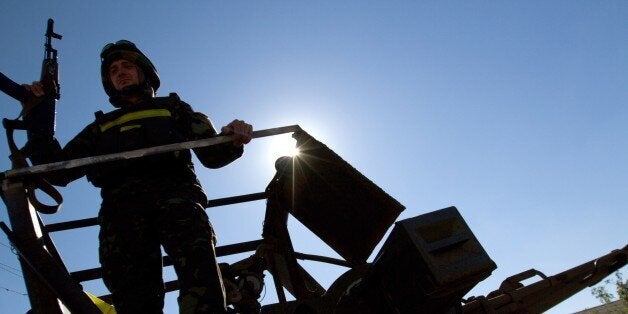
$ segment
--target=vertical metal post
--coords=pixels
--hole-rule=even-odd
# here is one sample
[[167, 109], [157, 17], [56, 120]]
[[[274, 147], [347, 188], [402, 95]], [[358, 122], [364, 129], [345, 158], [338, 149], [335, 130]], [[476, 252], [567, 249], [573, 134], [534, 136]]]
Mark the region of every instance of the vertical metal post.
[[60, 259], [53, 256], [48, 250], [46, 245], [51, 246], [51, 251], [55, 251], [50, 240], [47, 245], [40, 227], [39, 218], [34, 209], [27, 200], [26, 193], [26, 188], [21, 182], [4, 180], [2, 184], [5, 201], [13, 231], [6, 231], [13, 243], [20, 253], [20, 261], [24, 272], [31, 272], [25, 278], [33, 313], [61, 313], [60, 302], [73, 313], [97, 314], [101, 312], [85, 293], [79, 283], [73, 280]]
[[[29, 203], [27, 199], [24, 186], [22, 182], [5, 179], [2, 182], [3, 197], [6, 205], [9, 218], [15, 240], [25, 243], [39, 242], [42, 235], [34, 208]], [[26, 287], [33, 313], [49, 313], [53, 314], [62, 313], [59, 304], [58, 300], [54, 293], [41, 281], [28, 264], [22, 257], [18, 257], [19, 259]]]

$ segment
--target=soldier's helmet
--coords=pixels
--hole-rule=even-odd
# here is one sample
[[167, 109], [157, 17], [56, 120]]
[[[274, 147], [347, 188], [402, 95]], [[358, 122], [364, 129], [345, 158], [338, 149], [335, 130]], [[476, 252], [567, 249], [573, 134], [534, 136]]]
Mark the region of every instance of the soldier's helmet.
[[[116, 101], [123, 93], [141, 93], [149, 95], [154, 95], [160, 85], [160, 81], [158, 73], [151, 61], [141, 52], [133, 42], [126, 40], [119, 40], [118, 42], [106, 44], [103, 48], [100, 55], [101, 61], [101, 79], [105, 91], [110, 97], [112, 104], [116, 105]], [[137, 65], [140, 70], [139, 76], [140, 82], [139, 86], [132, 86], [129, 90], [119, 91], [114, 88], [109, 75], [109, 67], [111, 63], [121, 59], [125, 59], [130, 61]]]

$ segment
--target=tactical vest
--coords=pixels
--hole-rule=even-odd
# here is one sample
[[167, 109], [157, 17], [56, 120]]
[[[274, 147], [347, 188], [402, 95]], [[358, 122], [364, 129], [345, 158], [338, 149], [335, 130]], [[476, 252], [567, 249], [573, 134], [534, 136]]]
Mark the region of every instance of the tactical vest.
[[[96, 156], [127, 151], [186, 141], [186, 132], [181, 122], [186, 120], [182, 115], [187, 114], [181, 109], [184, 104], [175, 93], [167, 97], [154, 98], [146, 102], [127, 107], [117, 109], [108, 113], [97, 112], [95, 121], [91, 126]], [[185, 181], [198, 182], [195, 175], [189, 149], [127, 160], [110, 162], [89, 168], [86, 172], [88, 180], [98, 187], [103, 188], [103, 193], [112, 192], [107, 190], [122, 188], [127, 188], [126, 185], [136, 182], [151, 184], [158, 182], [165, 184], [176, 179]]]

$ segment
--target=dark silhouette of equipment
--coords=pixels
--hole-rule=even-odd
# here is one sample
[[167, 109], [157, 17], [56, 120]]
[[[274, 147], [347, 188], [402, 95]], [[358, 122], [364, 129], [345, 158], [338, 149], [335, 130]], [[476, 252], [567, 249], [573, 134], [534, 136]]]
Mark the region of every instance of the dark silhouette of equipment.
[[[449, 313], [543, 312], [579, 291], [596, 283], [627, 263], [628, 246], [549, 278], [536, 270], [527, 271], [507, 279], [499, 289], [485, 296], [462, 299], [476, 284], [489, 276], [496, 266], [454, 206], [395, 222], [404, 209], [402, 205], [328, 148], [297, 126], [255, 131], [253, 138], [292, 132], [301, 153], [297, 156], [279, 158], [275, 165], [276, 173], [263, 192], [212, 200], [207, 203], [207, 208], [266, 199], [266, 212], [261, 239], [217, 247], [217, 256], [251, 252], [250, 256], [234, 264], [221, 264], [229, 304], [236, 313]], [[162, 152], [216, 144], [231, 140], [226, 136], [123, 153], [32, 167], [18, 167], [0, 174], [3, 199], [7, 207], [11, 228], [2, 222], [1, 227], [18, 250], [33, 313], [62, 313], [60, 302], [74, 313], [100, 313], [78, 283], [100, 278], [100, 268], [69, 272], [51, 238], [50, 233], [97, 225], [96, 218], [90, 218], [46, 225], [28, 201], [24, 182], [43, 173], [107, 161], [139, 157]], [[340, 255], [342, 259], [307, 254], [295, 251], [286, 223], [291, 214]], [[349, 269], [326, 290], [299, 264], [298, 260], [311, 260], [343, 266]], [[272, 276], [279, 302], [261, 306], [258, 300], [262, 291], [266, 271]], [[393, 224], [391, 232], [372, 262], [367, 261]], [[520, 282], [538, 275], [542, 279], [526, 287]], [[177, 281], [166, 282], [167, 291], [178, 290]], [[168, 257], [164, 257], [164, 266], [173, 265]], [[110, 296], [104, 294], [100, 299], [111, 302]], [[295, 298], [289, 302], [284, 289]]]

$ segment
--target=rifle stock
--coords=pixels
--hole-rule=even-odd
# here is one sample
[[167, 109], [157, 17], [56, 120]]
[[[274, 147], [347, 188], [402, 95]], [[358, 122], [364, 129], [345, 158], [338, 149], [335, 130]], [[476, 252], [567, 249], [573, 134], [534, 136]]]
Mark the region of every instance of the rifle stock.
[[0, 72], [0, 90], [11, 97], [21, 102], [26, 102], [27, 100], [32, 94], [22, 86], [16, 83], [12, 80]]

